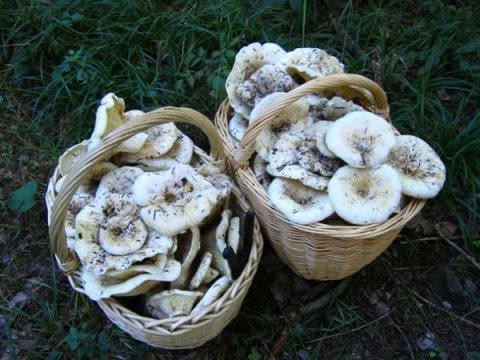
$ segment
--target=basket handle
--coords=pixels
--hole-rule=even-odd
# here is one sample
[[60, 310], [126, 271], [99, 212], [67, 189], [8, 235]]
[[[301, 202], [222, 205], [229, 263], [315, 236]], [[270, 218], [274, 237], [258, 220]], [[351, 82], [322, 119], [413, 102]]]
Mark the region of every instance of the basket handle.
[[285, 108], [304, 96], [317, 92], [322, 92], [326, 94], [337, 94], [345, 98], [350, 100], [354, 99], [367, 109], [383, 117], [390, 122], [389, 113], [389, 108], [387, 96], [381, 87], [373, 81], [361, 75], [349, 74], [336, 74], [322, 77], [309, 81], [285, 94], [274, 102], [256, 118], [255, 122], [249, 125], [239, 145], [236, 147], [232, 164], [234, 169], [249, 167], [249, 160], [253, 154], [254, 150], [255, 140], [259, 133]]
[[108, 159], [111, 155], [114, 148], [136, 134], [151, 127], [171, 122], [183, 122], [197, 126], [207, 137], [211, 147], [210, 154], [218, 167], [225, 169], [225, 155], [221, 140], [217, 130], [209, 119], [197, 111], [186, 108], [164, 107], [142, 115], [124, 124], [105, 136], [99, 144], [76, 163], [68, 175], [55, 200], [52, 209], [51, 221], [49, 231], [51, 246], [55, 253], [60, 268], [68, 274], [76, 270], [79, 265], [79, 260], [67, 247], [64, 226], [67, 208], [76, 190], [86, 177], [89, 169], [99, 162]]

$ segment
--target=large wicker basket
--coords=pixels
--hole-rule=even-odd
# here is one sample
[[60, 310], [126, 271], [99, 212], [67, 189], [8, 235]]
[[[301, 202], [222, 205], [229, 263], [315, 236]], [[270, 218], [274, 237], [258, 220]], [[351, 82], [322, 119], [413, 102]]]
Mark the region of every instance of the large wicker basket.
[[[263, 242], [258, 224], [255, 223], [254, 237], [248, 261], [242, 273], [233, 283], [223, 296], [199, 314], [160, 320], [140, 315], [126, 307], [119, 298], [111, 298], [98, 301], [98, 304], [111, 321], [133, 337], [155, 347], [171, 349], [193, 348], [201, 345], [217, 336], [237, 314], [251, 284], [258, 267], [263, 248]], [[82, 181], [87, 170], [97, 163], [109, 157], [113, 148], [132, 136], [148, 128], [169, 122], [183, 122], [197, 125], [207, 136], [211, 145], [210, 156], [196, 146], [194, 152], [202, 161], [220, 166], [225, 166], [223, 147], [217, 131], [210, 120], [192, 109], [167, 107], [146, 114], [136, 121], [129, 122], [108, 135], [97, 148], [79, 161], [69, 174], [59, 193], [55, 193], [55, 185], [60, 178], [58, 167], [50, 181], [46, 195], [51, 245], [55, 253], [59, 267], [66, 273], [73, 288], [80, 292], [84, 292], [78, 275], [79, 262], [75, 255], [69, 251], [66, 245], [64, 230], [64, 223], [67, 207], [77, 187]], [[233, 211], [240, 215], [251, 208], [235, 186], [233, 190], [236, 207]]]
[[290, 222], [272, 205], [266, 191], [257, 180], [248, 163], [254, 152], [254, 142], [261, 130], [286, 107], [302, 97], [314, 93], [321, 93], [327, 96], [339, 95], [347, 99], [353, 100], [369, 110], [389, 120], [389, 110], [386, 93], [376, 83], [360, 75], [338, 74], [312, 80], [294, 89], [274, 103], [260, 115], [254, 123], [249, 126], [240, 143], [234, 141], [228, 132], [228, 124], [232, 111], [227, 99], [223, 102], [217, 112], [215, 122], [223, 141], [232, 174], [254, 209], [265, 233], [278, 256], [297, 274], [307, 279], [324, 280], [338, 280], [355, 273], [371, 262], [389, 246], [407, 222], [415, 216], [425, 204], [424, 200], [410, 199], [402, 210], [384, 223], [364, 226], [338, 226], [319, 223], [308, 225], [301, 225]]

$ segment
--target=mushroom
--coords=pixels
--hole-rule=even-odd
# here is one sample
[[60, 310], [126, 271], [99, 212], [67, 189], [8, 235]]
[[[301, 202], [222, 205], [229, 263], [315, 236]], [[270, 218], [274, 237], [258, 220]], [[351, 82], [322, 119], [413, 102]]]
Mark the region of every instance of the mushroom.
[[330, 200], [335, 211], [341, 218], [352, 224], [356, 224], [360, 225], [378, 223], [385, 221], [397, 208], [400, 202], [402, 191], [402, 185], [399, 176], [394, 168], [388, 165], [384, 164], [374, 169], [357, 169], [347, 165], [339, 169], [334, 175], [330, 181], [328, 188], [328, 192]]
[[134, 263], [154, 256], [160, 254], [167, 253], [169, 249], [173, 246], [173, 241], [171, 237], [167, 237], [150, 230], [143, 246], [138, 250], [126, 255], [115, 255], [110, 253], [101, 246], [99, 239], [100, 227], [105, 227], [109, 217], [123, 216], [126, 217], [134, 217], [125, 215], [124, 210], [127, 214], [131, 211], [122, 209], [122, 203], [132, 205], [124, 198], [127, 196], [122, 196], [118, 194], [111, 194], [94, 201], [82, 209], [78, 214], [75, 220], [76, 239], [74, 245], [74, 249], [83, 266], [89, 271], [99, 274], [104, 274], [108, 269], [124, 270], [128, 268]]
[[67, 241], [67, 247], [73, 250], [76, 236], [75, 223], [75, 219], [78, 214], [83, 208], [95, 200], [93, 195], [80, 193], [74, 195], [68, 206], [66, 215], [65, 220], [65, 233]]
[[212, 254], [208, 252], [205, 252], [202, 257], [199, 265], [196, 271], [191, 280], [188, 289], [193, 290], [198, 289], [200, 285], [208, 283], [218, 276], [219, 272], [211, 267], [212, 258]]
[[344, 71], [344, 65], [338, 61], [336, 57], [330, 55], [323, 50], [315, 48], [298, 48], [288, 53], [279, 61], [278, 65], [283, 69], [290, 74], [299, 76], [306, 81], [316, 78], [332, 74], [343, 73]]
[[155, 317], [161, 319], [168, 317], [169, 318], [177, 316], [186, 315], [190, 314], [194, 304], [198, 298], [204, 295], [202, 292], [192, 291], [187, 291], [175, 289], [176, 290], [171, 290], [163, 291], [154, 295], [150, 295], [147, 299], [146, 305], [149, 312]]
[[268, 163], [264, 160], [257, 154], [254, 159], [253, 166], [253, 172], [258, 181], [262, 187], [266, 190], [267, 190], [272, 180], [272, 176], [268, 173], [266, 168]]
[[356, 104], [352, 101], [349, 101], [341, 97], [336, 96], [329, 100], [325, 105], [323, 112], [323, 118], [329, 120], [336, 120], [344, 116], [349, 113], [357, 111], [364, 111], [363, 107]]
[[[179, 138], [180, 132], [173, 122], [149, 128], [146, 132], [148, 136], [144, 144], [137, 152], [129, 154], [122, 154], [121, 161], [125, 163], [135, 163], [142, 159], [149, 159], [162, 156], [170, 151]], [[179, 146], [183, 144], [177, 144], [177, 149]]]
[[337, 158], [337, 157], [334, 153], [329, 150], [326, 144], [325, 140], [325, 136], [328, 129], [333, 123], [334, 122], [328, 121], [319, 121], [314, 124], [314, 131], [316, 138], [316, 145], [320, 152], [322, 154], [328, 157], [333, 158]]
[[[125, 122], [124, 115], [125, 104], [123, 99], [119, 98], [112, 93], [109, 93], [102, 98], [100, 106], [97, 109], [95, 126], [89, 141], [88, 147], [88, 151], [90, 151], [96, 146], [97, 146], [104, 137]], [[144, 133], [138, 133], [118, 146], [115, 152], [136, 152], [142, 147], [148, 135]]]
[[327, 188], [330, 179], [313, 173], [303, 168], [299, 165], [287, 165], [283, 167], [279, 168], [275, 168], [269, 164], [267, 166], [267, 170], [272, 176], [279, 177], [292, 180], [297, 180], [304, 185], [319, 191]]
[[364, 111], [357, 111], [348, 114], [337, 120], [329, 127], [325, 136], [325, 141], [328, 149], [334, 153], [349, 165], [358, 168], [371, 168], [379, 165], [385, 162], [391, 149], [396, 145], [396, 138], [392, 126], [384, 119], [372, 113]]
[[252, 108], [243, 102], [241, 97], [237, 93], [237, 89], [240, 84], [247, 80], [259, 69], [266, 64], [275, 64], [280, 58], [286, 54], [284, 50], [276, 44], [270, 43], [261, 44], [259, 43], [253, 43], [245, 47], [244, 47], [237, 53], [233, 67], [226, 80], [226, 91], [232, 107], [236, 112], [242, 114], [245, 118], [249, 118]]
[[418, 137], [407, 135], [397, 136], [397, 144], [391, 151], [386, 162], [393, 167], [399, 174], [404, 194], [417, 198], [427, 199], [435, 197], [443, 187], [446, 177], [446, 171], [445, 166], [434, 150], [424, 141]]
[[228, 124], [229, 132], [233, 138], [239, 141], [243, 138], [243, 136], [248, 126], [248, 119], [247, 119], [240, 114], [238, 113], [234, 113]]
[[288, 74], [279, 67], [273, 64], [265, 64], [252, 74], [250, 78], [237, 85], [236, 93], [240, 98], [243, 104], [245, 104], [253, 109], [260, 100], [271, 93], [278, 92], [287, 92], [298, 86], [298, 83]]
[[216, 206], [223, 198], [223, 193], [215, 188], [206, 178], [196, 172], [190, 165], [178, 164], [168, 170], [143, 174], [137, 178], [133, 186], [133, 198], [136, 204], [142, 207], [140, 211], [140, 216], [147, 225], [162, 234], [170, 236], [176, 235], [192, 227], [198, 226], [210, 215], [217, 210]]
[[58, 164], [60, 174], [64, 177], [69, 173], [76, 162], [87, 152], [88, 142], [84, 141], [69, 148], [59, 157]]
[[230, 284], [230, 279], [225, 276], [217, 280], [208, 290], [197, 305], [193, 309], [190, 314], [197, 314], [201, 312], [220, 298], [220, 297], [228, 288]]
[[240, 218], [238, 217], [232, 217], [229, 224], [228, 231], [228, 245], [231, 246], [235, 253], [238, 254], [240, 249], [242, 248], [240, 233]]
[[143, 165], [148, 171], [166, 170], [179, 163], [185, 164], [189, 164], [193, 155], [194, 145], [192, 140], [184, 134], [179, 132], [178, 138], [168, 152], [158, 157], [149, 157], [145, 158], [143, 157], [139, 158], [134, 154], [128, 157], [126, 156], [122, 157], [122, 161], [129, 163], [135, 163]]
[[[308, 114], [309, 105], [305, 98], [301, 98], [287, 107], [269, 123], [265, 129], [260, 132], [256, 139], [255, 146], [256, 151], [266, 162], [270, 161], [269, 157], [270, 151], [274, 146], [281, 134], [292, 132], [300, 132], [304, 131], [311, 126], [312, 121]], [[262, 111], [270, 106], [276, 100], [283, 97], [285, 93], [278, 92], [267, 96], [261, 100], [257, 106], [253, 109], [250, 120], [250, 124], [254, 122]]]
[[200, 232], [198, 227], [194, 227], [189, 229], [190, 230], [184, 234], [190, 233], [190, 236], [186, 237], [178, 235], [182, 237], [180, 242], [185, 251], [183, 252], [181, 261], [182, 265], [181, 272], [178, 278], [171, 284], [171, 288], [184, 288], [187, 284], [191, 266], [200, 249]]
[[287, 179], [277, 178], [272, 181], [268, 191], [270, 200], [275, 207], [289, 220], [296, 223], [305, 225], [321, 221], [329, 216], [334, 212], [327, 193], [306, 186], [299, 182]]
[[[230, 279], [232, 279], [232, 273], [229, 265], [227, 260], [223, 257], [222, 250], [226, 248], [226, 243], [224, 239], [219, 239], [217, 236], [217, 229], [212, 229], [201, 236], [201, 242], [204, 253], [209, 252], [212, 256], [212, 266], [220, 272], [224, 276], [226, 276]], [[219, 248], [219, 244], [220, 246], [222, 249]], [[223, 231], [219, 232], [222, 233]], [[228, 223], [227, 226], [228, 229]]]
[[128, 166], [123, 166], [107, 173], [108, 174], [104, 175], [99, 184], [96, 193], [96, 197], [104, 196], [107, 194], [115, 193], [128, 195], [132, 195], [132, 188], [135, 181], [138, 177], [144, 173], [144, 171], [136, 167]]

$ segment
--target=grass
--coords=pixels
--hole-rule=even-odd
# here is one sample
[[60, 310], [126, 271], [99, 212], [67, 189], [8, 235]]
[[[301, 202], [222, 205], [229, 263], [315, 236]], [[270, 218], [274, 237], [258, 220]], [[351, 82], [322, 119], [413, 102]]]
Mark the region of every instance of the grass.
[[[0, 112], [2, 116], [0, 123], [0, 261], [5, 269], [0, 276], [0, 326], [2, 330], [0, 349], [29, 358], [98, 357], [109, 351], [118, 354], [149, 353], [150, 349], [128, 338], [105, 320], [100, 311], [82, 296], [72, 293], [62, 274], [56, 273], [48, 245], [44, 205], [39, 196], [33, 210], [21, 213], [8, 209], [6, 199], [9, 193], [32, 180], [37, 181], [42, 194], [58, 157], [66, 147], [87, 137], [92, 129], [96, 106], [103, 93], [113, 91], [126, 100], [128, 109], [139, 108], [147, 110], [166, 105], [193, 107], [211, 117], [225, 96], [224, 82], [239, 48], [254, 41], [274, 41], [289, 50], [302, 45], [320, 47], [339, 57], [349, 72], [362, 74], [380, 83], [389, 95], [393, 123], [401, 132], [420, 136], [431, 144], [446, 163], [448, 174], [447, 183], [439, 198], [430, 202], [432, 208], [444, 208], [444, 213], [433, 215], [459, 224], [465, 250], [474, 253], [479, 251], [480, 197], [480, 113], [479, 109], [480, 41], [478, 6], [475, 1], [369, 1], [362, 5], [354, 1], [267, 0], [247, 2], [238, 0], [214, 1], [65, 1], [17, 1], [0, 3]], [[375, 319], [371, 314], [363, 315], [351, 294], [345, 301], [331, 305], [326, 314], [289, 327], [292, 334], [285, 344], [291, 356], [304, 349], [314, 358], [319, 353], [341, 358], [352, 354], [357, 336], [352, 332], [351, 341], [340, 342], [344, 335], [310, 343], [332, 332], [344, 334]], [[264, 325], [279, 317], [279, 309], [268, 293], [254, 293], [266, 301], [261, 311], [255, 310], [251, 298], [238, 321], [244, 325], [227, 332], [228, 354], [254, 359], [266, 356], [283, 326], [273, 327]], [[198, 352], [207, 357], [216, 347], [208, 344]], [[20, 292], [26, 295], [28, 301], [12, 301]], [[396, 354], [398, 343], [393, 343], [390, 354]], [[193, 138], [201, 142], [203, 138], [192, 131]], [[405, 306], [414, 306], [410, 299]]]

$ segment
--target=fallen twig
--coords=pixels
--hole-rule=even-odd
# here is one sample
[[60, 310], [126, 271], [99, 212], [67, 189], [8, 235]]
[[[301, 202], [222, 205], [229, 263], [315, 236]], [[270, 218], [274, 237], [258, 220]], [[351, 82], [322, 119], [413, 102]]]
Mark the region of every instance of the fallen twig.
[[332, 298], [336, 297], [344, 292], [348, 286], [350, 279], [348, 278], [342, 281], [333, 289], [329, 292], [323, 296], [302, 306], [299, 311], [299, 314], [302, 316], [310, 314], [317, 312], [327, 305], [332, 299]]
[[414, 359], [415, 359], [415, 357], [412, 350], [410, 343], [408, 339], [404, 333], [394, 320], [389, 316], [388, 317], [389, 319], [400, 333], [404, 339], [407, 344], [410, 354], [411, 358]]
[[433, 303], [427, 299], [423, 297], [416, 292], [415, 291], [411, 291], [416, 297], [420, 299], [427, 304], [449, 315], [454, 318], [464, 322], [478, 329], [480, 329], [480, 325], [479, 325], [468, 320], [463, 317], [457, 315]]
[[465, 257], [479, 270], [480, 270], [480, 264], [471, 256], [467, 253], [460, 247], [452, 241], [447, 237], [440, 234], [441, 237], [451, 246], [455, 249], [461, 254]]

